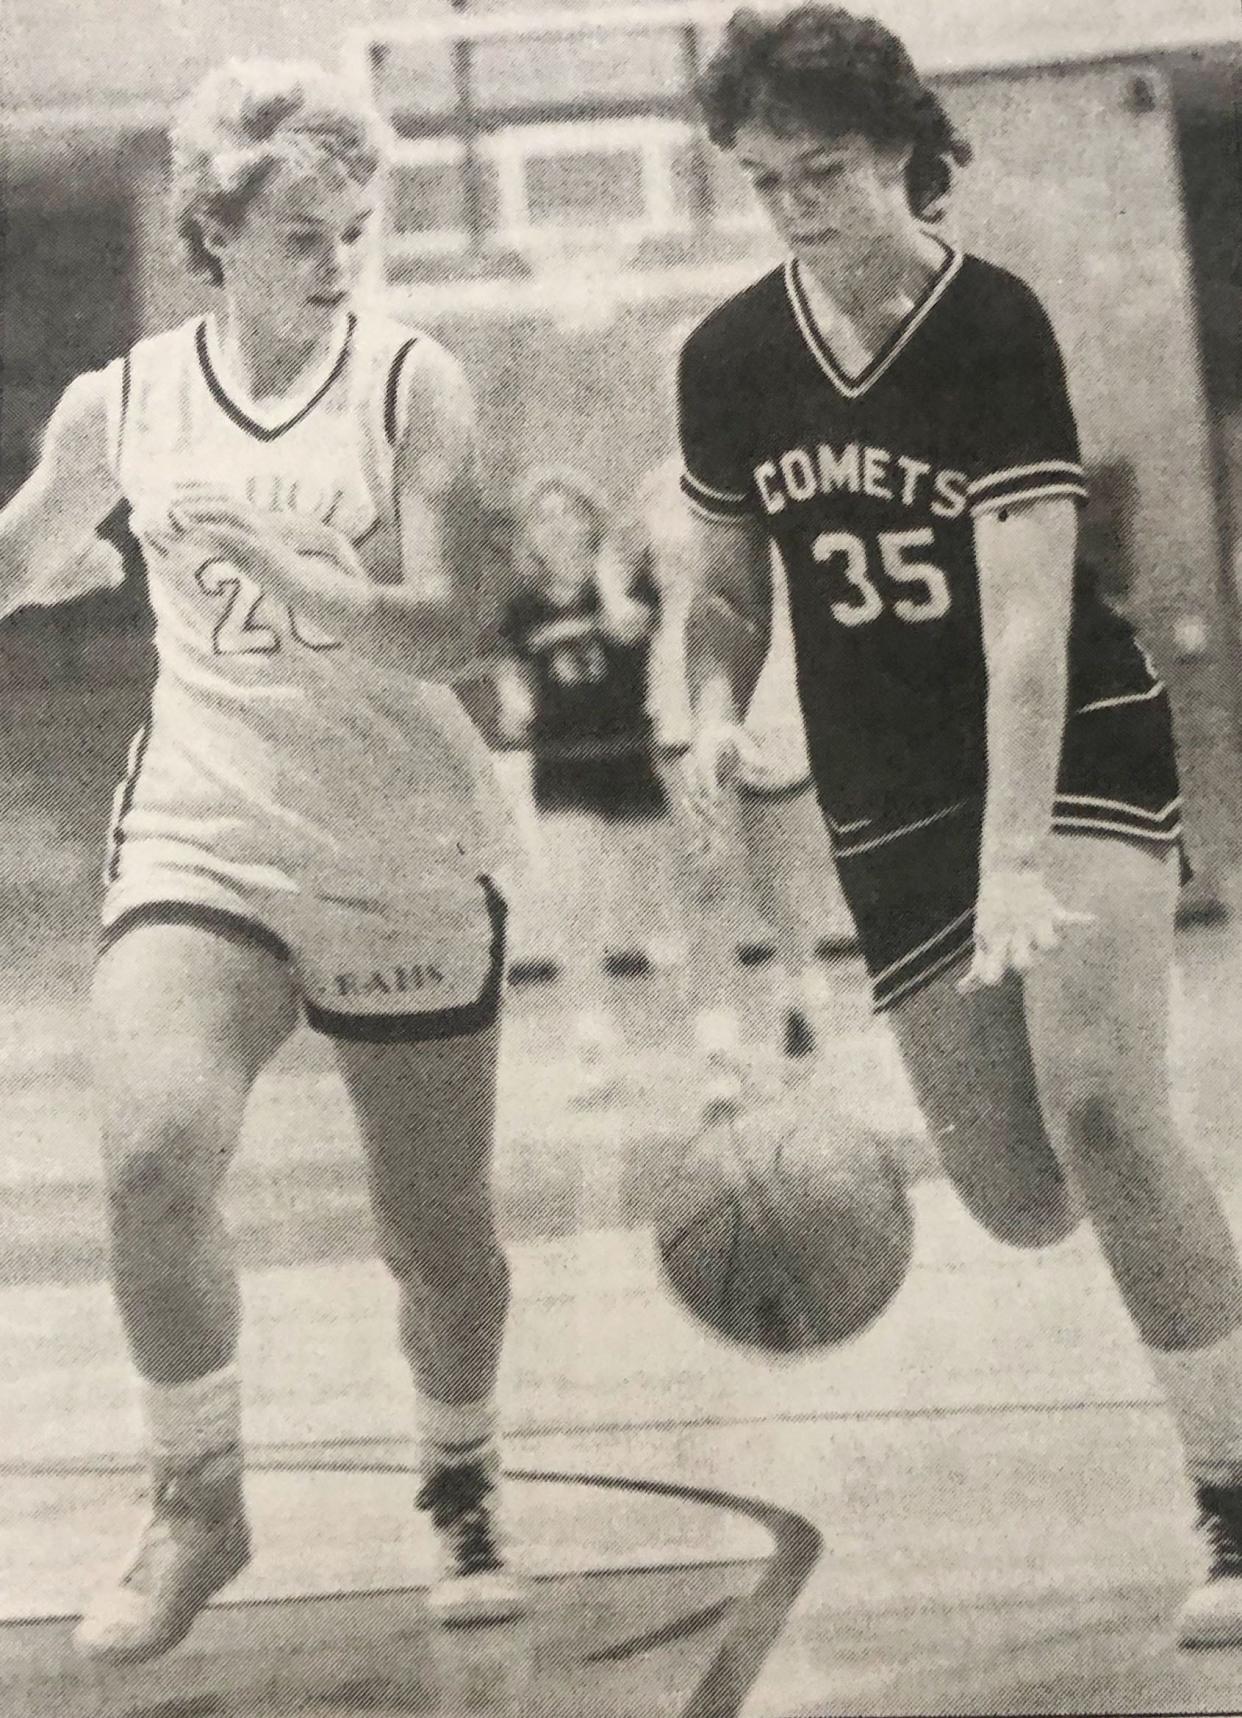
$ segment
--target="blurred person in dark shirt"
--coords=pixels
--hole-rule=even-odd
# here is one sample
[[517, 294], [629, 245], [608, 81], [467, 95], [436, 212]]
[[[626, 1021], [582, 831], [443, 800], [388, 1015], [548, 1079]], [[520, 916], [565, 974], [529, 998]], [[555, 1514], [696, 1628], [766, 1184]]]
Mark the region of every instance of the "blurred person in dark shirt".
[[618, 1033], [605, 1008], [601, 966], [616, 973], [646, 968], [650, 927], [672, 929], [664, 850], [656, 828], [665, 811], [664, 793], [653, 762], [651, 726], [647, 710], [647, 665], [659, 598], [650, 576], [629, 577], [610, 543], [607, 508], [589, 480], [570, 469], [548, 468], [530, 473], [517, 500], [516, 591], [504, 620], [504, 637], [512, 658], [499, 677], [501, 731], [509, 742], [530, 747], [532, 792], [539, 819], [542, 870], [548, 892], [555, 895], [559, 961], [571, 984], [575, 1003], [574, 1047], [581, 1066], [583, 1098], [603, 1097], [617, 1068]]

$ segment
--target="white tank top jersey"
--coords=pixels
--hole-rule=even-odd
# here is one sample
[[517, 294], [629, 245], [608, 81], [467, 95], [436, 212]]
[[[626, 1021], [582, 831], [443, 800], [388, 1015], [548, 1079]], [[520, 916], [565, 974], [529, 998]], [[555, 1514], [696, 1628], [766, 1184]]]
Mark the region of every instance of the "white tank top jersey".
[[221, 858], [267, 863], [286, 873], [364, 877], [399, 894], [417, 892], [436, 862], [478, 873], [494, 870], [509, 856], [509, 822], [488, 749], [451, 689], [379, 667], [274, 599], [229, 561], [176, 542], [165, 552], [145, 534], [164, 521], [173, 486], [184, 480], [207, 481], [276, 516], [295, 512], [339, 528], [384, 575], [400, 576], [393, 454], [405, 431], [408, 393], [401, 384], [426, 336], [376, 316], [351, 316], [338, 327], [328, 358], [279, 409], [262, 409], [249, 398], [221, 361], [214, 321], [200, 318], [141, 342], [108, 369], [112, 458], [147, 561], [159, 671], [147, 735], [139, 739], [124, 792], [124, 838], [194, 839]]

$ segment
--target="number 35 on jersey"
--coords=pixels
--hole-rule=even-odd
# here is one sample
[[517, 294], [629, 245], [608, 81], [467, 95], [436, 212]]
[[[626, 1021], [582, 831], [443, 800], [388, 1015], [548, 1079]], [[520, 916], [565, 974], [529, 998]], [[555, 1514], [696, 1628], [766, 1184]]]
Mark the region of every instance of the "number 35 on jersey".
[[945, 572], [929, 557], [935, 552], [935, 531], [931, 526], [882, 533], [870, 541], [850, 531], [833, 531], [817, 534], [812, 544], [812, 558], [823, 570], [832, 594], [844, 587], [844, 593], [828, 604], [832, 615], [841, 625], [856, 627], [873, 623], [888, 611], [901, 621], [915, 624], [942, 619], [949, 611], [952, 601]]

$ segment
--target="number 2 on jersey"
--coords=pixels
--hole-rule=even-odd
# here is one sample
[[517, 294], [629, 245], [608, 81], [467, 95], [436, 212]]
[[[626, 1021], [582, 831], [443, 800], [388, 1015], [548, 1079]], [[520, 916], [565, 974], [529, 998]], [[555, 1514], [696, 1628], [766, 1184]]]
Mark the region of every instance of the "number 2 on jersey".
[[851, 600], [832, 603], [832, 616], [847, 627], [874, 623], [889, 606], [898, 619], [915, 624], [942, 618], [950, 609], [951, 599], [947, 579], [942, 569], [926, 560], [914, 558], [935, 545], [934, 529], [926, 528], [880, 533], [878, 541], [883, 578], [905, 589], [906, 595], [885, 597], [873, 576], [867, 541], [850, 532], [829, 532], [818, 535], [811, 548], [815, 560], [823, 566], [836, 566], [851, 587]]
[[[197, 570], [195, 580], [207, 596], [224, 599], [224, 606], [213, 630], [213, 650], [217, 656], [274, 654], [282, 648], [283, 639], [280, 631], [263, 617], [271, 608], [260, 586], [232, 563], [220, 560], [208, 562]], [[319, 651], [339, 648], [339, 643], [298, 617], [291, 608], [282, 605], [288, 638], [306, 648]]]

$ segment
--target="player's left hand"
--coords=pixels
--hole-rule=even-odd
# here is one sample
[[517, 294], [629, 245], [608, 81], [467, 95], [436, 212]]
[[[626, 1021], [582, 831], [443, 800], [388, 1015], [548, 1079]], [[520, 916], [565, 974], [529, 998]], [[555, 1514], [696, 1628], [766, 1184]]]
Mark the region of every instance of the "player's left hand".
[[974, 958], [958, 989], [964, 994], [999, 984], [1008, 972], [1028, 973], [1038, 960], [1060, 948], [1065, 930], [1093, 923], [1093, 915], [1066, 908], [1056, 899], [1037, 870], [994, 870], [982, 879], [976, 910]]
[[201, 482], [182, 482], [173, 491], [168, 511], [169, 521], [174, 533], [204, 535], [223, 550], [243, 550], [260, 540], [271, 529], [271, 516], [260, 512], [225, 489]]
[[199, 482], [186, 482], [175, 488], [169, 511], [170, 526], [178, 533], [197, 533], [206, 536], [219, 551], [242, 561], [260, 556], [264, 548], [281, 547], [325, 560], [341, 571], [352, 574], [357, 571], [350, 543], [343, 534], [313, 518], [296, 512], [271, 513], [255, 509], [225, 489]]

